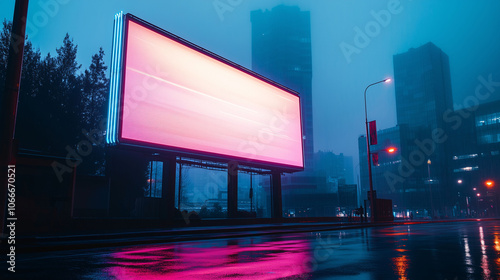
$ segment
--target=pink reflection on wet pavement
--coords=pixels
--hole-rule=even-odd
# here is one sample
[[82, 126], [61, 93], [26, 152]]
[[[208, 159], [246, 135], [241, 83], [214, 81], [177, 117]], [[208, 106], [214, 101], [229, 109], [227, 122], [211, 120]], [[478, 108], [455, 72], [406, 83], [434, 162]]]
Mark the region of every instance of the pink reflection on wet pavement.
[[156, 246], [152, 246], [146, 249], [129, 249], [111, 254], [107, 264], [112, 266], [106, 270], [109, 278], [124, 279], [236, 279], [257, 279], [262, 280], [288, 278], [306, 279], [311, 270], [310, 242], [303, 238], [295, 238], [291, 240], [271, 241], [253, 244], [239, 244], [236, 240], [222, 241], [214, 241], [210, 243], [210, 247], [196, 243], [188, 243]]

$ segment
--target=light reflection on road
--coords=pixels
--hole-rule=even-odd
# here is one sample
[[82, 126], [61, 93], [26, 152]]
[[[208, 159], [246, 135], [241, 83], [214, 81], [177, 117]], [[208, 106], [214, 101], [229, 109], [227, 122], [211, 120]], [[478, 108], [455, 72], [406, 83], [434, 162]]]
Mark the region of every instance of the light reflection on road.
[[108, 278], [127, 279], [222, 279], [259, 279], [264, 280], [307, 275], [310, 270], [310, 242], [302, 236], [298, 235], [288, 240], [270, 241], [254, 244], [249, 243], [239, 244], [237, 240], [210, 242], [210, 248], [202, 243], [186, 243], [175, 245], [156, 246], [148, 249], [129, 250], [110, 254], [109, 261], [111, 267], [107, 270]]
[[13, 279], [158, 279], [256, 279], [260, 280], [283, 279], [339, 279], [343, 280], [360, 279], [447, 279], [500, 279], [500, 220], [475, 222], [416, 224], [388, 227], [380, 227], [292, 234], [255, 236], [244, 238], [234, 238], [123, 247], [116, 248], [18, 255], [18, 272]]

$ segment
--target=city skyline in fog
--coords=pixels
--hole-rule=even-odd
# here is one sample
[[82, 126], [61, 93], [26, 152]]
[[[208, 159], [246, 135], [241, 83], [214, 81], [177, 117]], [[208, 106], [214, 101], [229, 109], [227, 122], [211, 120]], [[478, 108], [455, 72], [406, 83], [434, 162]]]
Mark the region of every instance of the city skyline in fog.
[[[55, 49], [61, 45], [65, 33], [69, 33], [78, 47], [78, 59], [83, 69], [89, 66], [91, 56], [103, 46], [108, 66], [110, 61], [112, 27], [114, 14], [122, 10], [137, 16], [239, 64], [251, 69], [251, 31], [250, 12], [259, 9], [270, 9], [281, 4], [298, 6], [311, 13], [311, 26], [313, 69], [313, 98], [314, 150], [330, 151], [354, 157], [354, 173], [357, 173], [358, 156], [357, 137], [364, 133], [363, 91], [368, 84], [393, 76], [393, 55], [398, 54], [431, 42], [449, 56], [450, 62], [453, 99], [456, 110], [464, 106], [467, 97], [473, 95], [481, 77], [500, 82], [500, 70], [498, 66], [500, 42], [495, 29], [500, 23], [497, 13], [500, 3], [493, 1], [483, 1], [480, 6], [470, 1], [412, 1], [408, 0], [364, 1], [360, 4], [350, 1], [316, 2], [274, 0], [270, 1], [169, 1], [149, 1], [145, 4], [125, 1], [108, 1], [104, 3], [96, 1], [73, 1], [44, 0], [30, 2], [27, 31], [28, 38], [36, 48], [40, 48], [43, 58], [49, 53], [55, 54]], [[368, 95], [368, 119], [376, 119], [378, 128], [382, 129], [396, 126], [396, 116], [394, 83], [370, 88]], [[14, 1], [4, 2], [0, 6], [0, 16], [8, 20], [12, 18]], [[494, 93], [487, 102], [498, 99], [498, 93]]]

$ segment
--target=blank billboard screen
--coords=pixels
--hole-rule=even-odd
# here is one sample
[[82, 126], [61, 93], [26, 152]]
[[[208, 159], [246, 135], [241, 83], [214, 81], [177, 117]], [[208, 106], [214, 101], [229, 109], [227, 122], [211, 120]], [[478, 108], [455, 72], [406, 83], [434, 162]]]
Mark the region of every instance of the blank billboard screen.
[[[120, 19], [123, 23], [115, 23], [115, 32], [122, 33], [115, 36], [114, 53], [112, 65], [112, 80], [110, 106], [110, 117], [108, 121], [108, 133], [117, 135], [107, 137], [109, 143], [117, 143], [176, 152], [183, 154], [241, 161], [248, 164], [280, 167], [285, 169], [298, 170], [303, 169], [303, 156], [300, 107], [300, 100], [298, 95], [287, 89], [261, 77], [256, 74], [168, 33], [128, 15]], [[113, 124], [113, 114], [116, 120]]]

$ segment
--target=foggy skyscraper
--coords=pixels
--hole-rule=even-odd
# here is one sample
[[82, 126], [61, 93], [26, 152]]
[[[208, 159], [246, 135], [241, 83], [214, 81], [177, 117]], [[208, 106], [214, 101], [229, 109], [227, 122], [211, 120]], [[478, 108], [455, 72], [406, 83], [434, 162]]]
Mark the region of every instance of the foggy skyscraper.
[[310, 24], [310, 15], [308, 11], [301, 11], [299, 7], [279, 5], [270, 11], [259, 10], [251, 12], [252, 34], [252, 70], [298, 92], [301, 98], [305, 164], [306, 169], [312, 168], [314, 154], [313, 143], [312, 83], [311, 29]]
[[447, 142], [435, 141], [433, 135], [441, 135], [443, 140], [448, 133], [448, 129], [443, 117], [447, 110], [453, 110], [449, 58], [444, 52], [430, 42], [417, 48], [413, 48], [404, 53], [393, 56], [397, 119], [398, 125], [407, 125], [408, 129], [406, 135], [402, 135], [402, 157], [405, 165], [411, 170], [409, 176], [403, 176], [405, 188], [411, 201], [408, 201], [410, 207], [433, 207], [427, 203], [422, 203], [431, 201], [430, 193], [431, 189], [436, 211], [441, 203], [445, 203], [448, 185], [447, 160]]
[[443, 113], [448, 109], [453, 109], [452, 104], [452, 97], [449, 60], [448, 56], [441, 50], [432, 43], [428, 43], [420, 47], [411, 49], [407, 52], [395, 55], [393, 60], [394, 64], [394, 71], [396, 100], [397, 120], [398, 124], [407, 124], [411, 130], [416, 128], [429, 129], [444, 128]]

